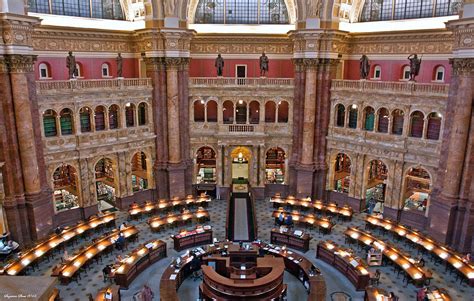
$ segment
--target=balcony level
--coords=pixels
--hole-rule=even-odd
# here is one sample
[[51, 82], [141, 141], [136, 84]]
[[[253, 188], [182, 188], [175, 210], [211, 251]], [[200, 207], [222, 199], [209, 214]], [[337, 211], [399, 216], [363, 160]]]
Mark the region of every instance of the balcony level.
[[120, 91], [135, 90], [139, 90], [145, 88], [152, 88], [152, 83], [150, 78], [126, 78], [122, 79], [103, 79], [81, 80], [65, 80], [43, 81], [36, 81], [37, 93], [40, 94], [72, 93], [113, 90], [113, 91], [122, 90]]

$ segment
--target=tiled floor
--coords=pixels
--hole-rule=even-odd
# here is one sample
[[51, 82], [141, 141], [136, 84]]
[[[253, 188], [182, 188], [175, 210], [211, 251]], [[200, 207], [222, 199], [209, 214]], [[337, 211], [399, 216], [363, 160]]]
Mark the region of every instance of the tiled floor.
[[[151, 232], [145, 218], [130, 222], [140, 228], [139, 241], [130, 245], [129, 250], [135, 248], [138, 244], [150, 239], [159, 238], [166, 241], [168, 249], [168, 257], [154, 264], [136, 278], [129, 289], [121, 291], [123, 301], [133, 300], [133, 295], [147, 282], [156, 294], [154, 300], [159, 300], [159, 284], [162, 271], [169, 265], [173, 258], [180, 254], [173, 250], [170, 235], [176, 232], [176, 229], [168, 229], [158, 233]], [[351, 222], [340, 222], [333, 229], [332, 234], [323, 236], [315, 231], [311, 231], [313, 239], [310, 244], [310, 250], [305, 254], [324, 274], [327, 286], [328, 301], [330, 293], [337, 291], [343, 291], [352, 296], [352, 300], [363, 300], [363, 293], [355, 292], [352, 285], [345, 277], [330, 266], [320, 261], [315, 258], [315, 251], [318, 241], [324, 239], [330, 239], [340, 245], [344, 245], [344, 230], [349, 226], [364, 226], [363, 214], [356, 214]], [[95, 296], [98, 290], [105, 286], [102, 275], [102, 269], [107, 263], [112, 263], [119, 251], [115, 250], [112, 256], [104, 257], [102, 264], [95, 266], [85, 274], [81, 275], [82, 279], [78, 283], [74, 282], [66, 286], [58, 285], [63, 300], [86, 300], [89, 293]], [[435, 264], [427, 259], [426, 266], [432, 270], [434, 275], [431, 285], [446, 288], [454, 301], [474, 301], [474, 288], [470, 288], [464, 283], [455, 282], [455, 276], [444, 272], [444, 266]], [[415, 300], [416, 288], [411, 284], [407, 285], [403, 283], [401, 275], [398, 279], [391, 266], [380, 267], [382, 273], [380, 287], [394, 292], [399, 296], [401, 301], [410, 300]], [[268, 200], [256, 201], [256, 213], [258, 224], [258, 234], [260, 239], [269, 241], [271, 228], [273, 227], [272, 206]], [[215, 237], [220, 240], [225, 239], [226, 201], [220, 200], [213, 200], [209, 206], [210, 215]], [[285, 280], [289, 288], [288, 300], [297, 301], [304, 299], [305, 293], [304, 288], [295, 277], [285, 274]], [[184, 282], [179, 291], [180, 299], [184, 301], [194, 301], [197, 297], [197, 289], [199, 282], [188, 279]], [[30, 275], [50, 275], [53, 266], [59, 263], [61, 255], [57, 255], [52, 261], [40, 263], [39, 269]], [[408, 244], [400, 243], [396, 244], [405, 249], [415, 256], [417, 252], [410, 249]], [[118, 225], [127, 217], [126, 213], [118, 212], [119, 216]], [[392, 237], [384, 236], [377, 232], [376, 236], [389, 240]], [[365, 257], [363, 253], [353, 246], [360, 257]], [[89, 242], [90, 238], [79, 242], [83, 246]], [[68, 251], [72, 254], [73, 248], [69, 247]], [[74, 249], [80, 248], [77, 243]], [[101, 234], [95, 232], [94, 237]]]

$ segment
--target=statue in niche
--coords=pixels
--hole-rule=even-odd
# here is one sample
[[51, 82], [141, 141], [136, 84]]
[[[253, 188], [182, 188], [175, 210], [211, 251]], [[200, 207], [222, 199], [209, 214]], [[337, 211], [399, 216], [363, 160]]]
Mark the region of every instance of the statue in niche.
[[262, 55], [259, 60], [260, 64], [260, 76], [266, 76], [267, 72], [268, 74], [269, 66], [269, 60], [264, 51], [262, 54]]
[[368, 57], [367, 57], [364, 53], [360, 59], [360, 79], [367, 79], [369, 75], [370, 70], [370, 66]]
[[164, 0], [164, 6], [165, 16], [174, 16], [175, 14], [175, 1], [177, 0]]
[[69, 79], [71, 79], [75, 78], [76, 75], [77, 77], [78, 71], [76, 67], [76, 63], [75, 56], [73, 56], [72, 51], [69, 51], [69, 55], [67, 57], [66, 61], [66, 65], [68, 69]]
[[215, 66], [217, 71], [217, 75], [218, 77], [222, 77], [223, 76], [224, 60], [221, 55], [222, 54], [218, 54], [218, 56], [215, 61]]
[[415, 78], [419, 73], [421, 62], [421, 58], [418, 59], [417, 54], [412, 54], [408, 56], [408, 60], [410, 61], [410, 77], [409, 81], [415, 81]]
[[320, 17], [321, 12], [322, 8], [323, 2], [322, 0], [316, 1], [318, 0], [306, 0], [307, 18], [315, 18]]
[[119, 54], [118, 52], [118, 56], [116, 57], [117, 71], [117, 77], [121, 78], [122, 76], [123, 78], [123, 59], [120, 52]]

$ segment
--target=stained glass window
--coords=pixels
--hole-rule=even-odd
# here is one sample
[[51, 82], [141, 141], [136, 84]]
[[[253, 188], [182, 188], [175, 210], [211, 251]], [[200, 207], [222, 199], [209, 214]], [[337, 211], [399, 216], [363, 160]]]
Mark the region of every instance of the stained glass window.
[[59, 15], [76, 16], [92, 18], [107, 19], [116, 19], [123, 20], [124, 16], [122, 8], [119, 0], [29, 0], [29, 12], [52, 14]]

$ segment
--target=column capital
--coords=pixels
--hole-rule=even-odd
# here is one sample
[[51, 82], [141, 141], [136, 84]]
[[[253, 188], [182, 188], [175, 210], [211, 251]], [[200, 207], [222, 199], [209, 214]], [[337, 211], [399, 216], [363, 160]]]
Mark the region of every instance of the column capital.
[[292, 61], [294, 65], [295, 69], [295, 72], [300, 72], [304, 71], [304, 63], [302, 58], [293, 58]]
[[163, 59], [167, 69], [177, 69], [183, 66], [187, 66], [188, 65], [190, 60], [189, 58], [173, 57], [167, 57]]
[[34, 71], [34, 64], [38, 56], [34, 55], [24, 55], [14, 54], [12, 55], [5, 55], [5, 61], [8, 71], [14, 73], [29, 73]]
[[159, 71], [163, 69], [164, 69], [164, 58], [162, 57], [143, 57], [144, 63], [145, 61], [147, 71]]
[[303, 60], [303, 64], [306, 69], [307, 70], [312, 69], [316, 69], [318, 67], [319, 63], [319, 59], [315, 58], [305, 58], [301, 60]]
[[453, 74], [456, 75], [474, 75], [474, 58], [453, 58], [449, 60], [449, 62], [453, 68]]

